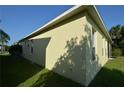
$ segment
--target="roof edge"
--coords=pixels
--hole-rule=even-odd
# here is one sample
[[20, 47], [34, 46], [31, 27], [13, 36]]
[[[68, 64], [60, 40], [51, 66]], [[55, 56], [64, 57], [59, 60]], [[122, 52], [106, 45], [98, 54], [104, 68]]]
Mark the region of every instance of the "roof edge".
[[[46, 24], [37, 29], [22, 39], [17, 42], [20, 42], [31, 37], [32, 36], [33, 37], [33, 35], [37, 34], [37, 33], [41, 32], [43, 30], [46, 28], [52, 25], [52, 24], [56, 24], [57, 21], [65, 17], [65, 16], [68, 16], [70, 13], [73, 13], [73, 11], [79, 9], [82, 5], [77, 5], [72, 7], [73, 7], [67, 10], [66, 11], [55, 18], [51, 20], [52, 20], [45, 24]], [[106, 26], [105, 26], [101, 16], [100, 15], [95, 5], [92, 5], [92, 7], [94, 8], [95, 12], [96, 12], [99, 19], [101, 21], [101, 23], [104, 29], [104, 32], [109, 39], [112, 42], [110, 35], [109, 35], [108, 31], [107, 31]], [[86, 5], [86, 8], [87, 6], [91, 6], [91, 5]], [[84, 7], [85, 7], [85, 6]]]
[[41, 30], [55, 22], [65, 16], [71, 12], [73, 12], [73, 10], [77, 9], [83, 5], [77, 5], [75, 6], [74, 6], [71, 8], [67, 10], [55, 18], [48, 22], [44, 25], [40, 27], [28, 35], [23, 38], [24, 39], [19, 40], [19, 42], [27, 38], [32, 35], [41, 31]]
[[107, 28], [104, 23], [102, 18], [95, 5], [93, 5], [94, 8], [97, 13], [98, 16], [102, 24], [106, 31], [105, 32], [108, 38], [110, 39], [110, 40], [112, 44], [112, 40], [108, 32]]

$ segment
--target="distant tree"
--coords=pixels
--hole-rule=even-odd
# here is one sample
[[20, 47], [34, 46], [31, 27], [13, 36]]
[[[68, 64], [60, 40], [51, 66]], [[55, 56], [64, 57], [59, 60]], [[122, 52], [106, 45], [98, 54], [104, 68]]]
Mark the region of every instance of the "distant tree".
[[121, 30], [121, 26], [119, 25], [112, 27], [109, 32], [112, 39], [114, 43], [114, 46], [117, 47], [118, 45], [118, 40], [119, 40], [121, 36], [120, 32]]
[[[110, 29], [109, 33], [113, 41], [112, 48], [113, 49], [113, 52], [115, 49], [117, 49], [116, 51], [120, 49], [122, 52], [123, 55], [124, 55], [124, 26], [118, 25], [117, 26], [114, 26]], [[113, 54], [115, 54], [114, 52]], [[120, 48], [118, 49], [118, 48]]]
[[117, 48], [114, 48], [112, 52], [113, 57], [117, 57], [122, 55], [122, 53], [121, 49]]
[[10, 36], [1, 29], [0, 30], [0, 39], [1, 51], [2, 54], [3, 50], [4, 45], [6, 45], [10, 39]]
[[124, 40], [124, 26], [122, 26], [121, 31], [122, 37]]
[[5, 51], [9, 51], [10, 46], [6, 45], [5, 46]]

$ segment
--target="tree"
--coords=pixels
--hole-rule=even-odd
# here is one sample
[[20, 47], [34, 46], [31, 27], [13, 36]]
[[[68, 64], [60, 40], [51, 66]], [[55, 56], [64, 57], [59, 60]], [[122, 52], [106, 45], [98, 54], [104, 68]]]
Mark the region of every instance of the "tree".
[[18, 54], [22, 54], [22, 46], [18, 44], [10, 46], [9, 51], [10, 54], [15, 54], [13, 53]]
[[[114, 26], [110, 29], [109, 33], [113, 41], [113, 44], [112, 44], [112, 50], [114, 51], [115, 49], [118, 49], [118, 50], [120, 49], [122, 51], [122, 54], [124, 55], [124, 26], [118, 25], [117, 26]], [[118, 48], [120, 48], [118, 49]]]
[[114, 43], [114, 47], [118, 47], [118, 42], [121, 36], [120, 31], [121, 31], [121, 27], [122, 26], [118, 25], [113, 27], [109, 30], [111, 31], [109, 32], [112, 39]]
[[122, 38], [124, 39], [124, 25], [121, 29]]
[[5, 32], [1, 29], [0, 30], [0, 43], [1, 49], [1, 53], [3, 53], [4, 44], [5, 45], [6, 45], [10, 39], [10, 36]]

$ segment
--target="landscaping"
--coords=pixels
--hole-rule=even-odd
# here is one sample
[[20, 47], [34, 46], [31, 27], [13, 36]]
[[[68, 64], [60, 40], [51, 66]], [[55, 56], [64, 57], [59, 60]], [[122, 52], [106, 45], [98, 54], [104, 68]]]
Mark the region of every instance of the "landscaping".
[[[81, 86], [81, 85], [71, 80], [57, 74], [53, 72], [43, 68], [42, 67], [32, 63], [25, 59], [20, 57], [15, 56], [11, 56], [11, 55], [7, 53], [3, 55], [0, 55], [0, 86], [5, 87], [9, 87], [9, 86], [13, 87], [16, 86], [20, 87], [37, 86], [46, 86], [55, 87], [53, 86], [60, 87], [76, 87]], [[109, 61], [101, 70], [95, 78], [91, 83], [89, 86], [99, 86], [97, 87], [104, 86], [102, 87], [111, 86], [124, 86], [124, 57], [119, 57], [112, 61]]]

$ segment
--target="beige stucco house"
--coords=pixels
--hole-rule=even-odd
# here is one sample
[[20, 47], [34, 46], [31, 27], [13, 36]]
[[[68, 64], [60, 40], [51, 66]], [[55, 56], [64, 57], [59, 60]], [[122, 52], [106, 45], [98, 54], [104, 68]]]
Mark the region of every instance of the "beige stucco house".
[[93, 80], [95, 76], [101, 68], [108, 60], [110, 53], [110, 49], [111, 39], [108, 33], [100, 15], [97, 10], [95, 6], [94, 6], [78, 5], [80, 6], [75, 6], [65, 12], [51, 21], [45, 25], [39, 28], [35, 31], [18, 42], [22, 45], [23, 51], [23, 55], [24, 57], [32, 62], [36, 63], [43, 66], [48, 69], [53, 71], [74, 81], [78, 82], [83, 85], [88, 86], [89, 83]]

